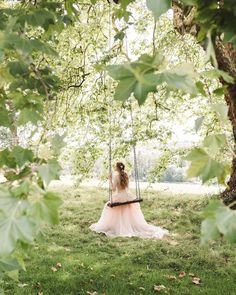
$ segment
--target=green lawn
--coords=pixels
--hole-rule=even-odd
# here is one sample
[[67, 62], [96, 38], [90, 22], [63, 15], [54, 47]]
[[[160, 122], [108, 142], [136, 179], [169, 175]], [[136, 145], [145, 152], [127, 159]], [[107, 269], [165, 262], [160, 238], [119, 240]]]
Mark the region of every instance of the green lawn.
[[[5, 286], [7, 295], [29, 295], [33, 294], [54, 295], [62, 295], [103, 294], [110, 295], [155, 294], [192, 295], [196, 294], [213, 295], [236, 295], [236, 252], [235, 247], [223, 242], [214, 243], [208, 248], [199, 247], [200, 212], [207, 202], [206, 198], [198, 196], [184, 195], [174, 195], [154, 192], [142, 193], [145, 200], [141, 206], [148, 222], [165, 227], [172, 233], [168, 239], [163, 240], [132, 238], [108, 238], [101, 234], [97, 234], [89, 230], [89, 225], [97, 220], [100, 214], [107, 195], [107, 191], [90, 188], [68, 189], [70, 188], [59, 188], [65, 201], [61, 211], [61, 222], [59, 226], [47, 230], [46, 241], [40, 243], [31, 250], [27, 262], [27, 272], [20, 272], [20, 284], [10, 281]], [[193, 285], [189, 273], [201, 278], [201, 285]], [[159, 293], [154, 291], [154, 285], [163, 285], [167, 287]], [[50, 269], [58, 263], [62, 264], [55, 273]], [[181, 279], [178, 274], [182, 271], [186, 271], [186, 276]], [[170, 280], [167, 276], [176, 276], [175, 280]]]

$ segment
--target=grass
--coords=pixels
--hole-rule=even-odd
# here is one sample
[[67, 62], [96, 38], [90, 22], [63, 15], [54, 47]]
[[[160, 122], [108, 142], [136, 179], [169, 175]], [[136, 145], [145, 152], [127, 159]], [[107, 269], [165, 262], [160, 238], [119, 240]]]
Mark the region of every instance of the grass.
[[[201, 221], [199, 213], [207, 201], [207, 197], [184, 195], [172, 195], [165, 193], [150, 192], [142, 194], [145, 200], [142, 204], [142, 209], [148, 222], [165, 227], [171, 232], [171, 236], [165, 240], [130, 238], [108, 238], [101, 234], [97, 234], [89, 230], [89, 225], [98, 219], [107, 195], [106, 191], [93, 188], [84, 188], [74, 189], [63, 187], [59, 189], [65, 201], [61, 211], [61, 222], [59, 226], [47, 229], [46, 240], [31, 249], [27, 261], [27, 272], [20, 272], [20, 284], [9, 281], [5, 284], [6, 294], [15, 295], [34, 295], [38, 294], [49, 295], [78, 295], [89, 294], [110, 295], [157, 294], [154, 290], [154, 285], [163, 285], [167, 287], [158, 294], [189, 295], [201, 294], [208, 295], [235, 295], [236, 271], [236, 252], [235, 247], [221, 241], [204, 248], [199, 246], [200, 226]], [[189, 272], [201, 279], [201, 285], [193, 285]], [[50, 269], [59, 262], [63, 266], [55, 272]], [[181, 271], [186, 271], [186, 276], [182, 279], [178, 276]], [[175, 280], [168, 279], [169, 275], [176, 276]]]

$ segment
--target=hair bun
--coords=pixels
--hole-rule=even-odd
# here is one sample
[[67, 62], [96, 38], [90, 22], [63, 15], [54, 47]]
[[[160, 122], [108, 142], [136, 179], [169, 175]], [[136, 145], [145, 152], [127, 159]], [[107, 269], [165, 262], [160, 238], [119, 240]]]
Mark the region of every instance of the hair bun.
[[124, 170], [125, 169], [125, 165], [121, 162], [118, 162], [117, 165], [118, 166], [120, 170]]

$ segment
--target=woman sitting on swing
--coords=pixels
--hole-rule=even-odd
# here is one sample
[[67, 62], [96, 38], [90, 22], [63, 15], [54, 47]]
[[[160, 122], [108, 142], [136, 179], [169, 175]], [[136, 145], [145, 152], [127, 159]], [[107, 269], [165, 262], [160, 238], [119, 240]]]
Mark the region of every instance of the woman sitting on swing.
[[[159, 227], [149, 224], [146, 221], [141, 210], [139, 203], [133, 203], [115, 207], [112, 208], [105, 204], [105, 205], [100, 218], [98, 222], [90, 226], [90, 229], [99, 233], [104, 233], [108, 236], [116, 236], [129, 237], [136, 236], [146, 238], [163, 238], [164, 235], [168, 233], [168, 231]], [[136, 197], [128, 191], [129, 179], [128, 175], [125, 171], [125, 165], [121, 162], [117, 162], [115, 167], [116, 173], [113, 181], [112, 175], [109, 176], [110, 186], [113, 191], [118, 191], [112, 198], [114, 202], [119, 202], [121, 203], [134, 200]]]

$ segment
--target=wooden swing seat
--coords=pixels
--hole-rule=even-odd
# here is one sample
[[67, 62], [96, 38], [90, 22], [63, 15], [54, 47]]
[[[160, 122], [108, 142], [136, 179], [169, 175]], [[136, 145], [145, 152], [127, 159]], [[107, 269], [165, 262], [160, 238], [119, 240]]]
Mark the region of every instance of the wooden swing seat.
[[135, 199], [130, 201], [122, 202], [110, 202], [106, 205], [109, 206], [111, 208], [118, 206], [126, 205], [134, 203], [141, 202], [143, 201], [143, 199], [139, 199], [137, 198]]

